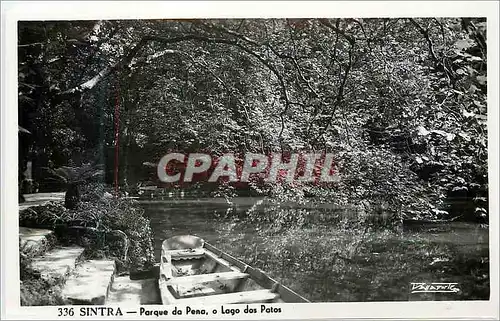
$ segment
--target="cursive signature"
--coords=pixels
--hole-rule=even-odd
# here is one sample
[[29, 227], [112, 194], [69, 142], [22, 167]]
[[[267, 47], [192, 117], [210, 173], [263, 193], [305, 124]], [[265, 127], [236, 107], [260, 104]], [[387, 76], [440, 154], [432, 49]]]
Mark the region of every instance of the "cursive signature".
[[455, 293], [460, 291], [461, 290], [457, 287], [458, 283], [413, 283], [412, 281], [411, 286], [411, 293], [425, 293], [429, 292], [440, 293]]

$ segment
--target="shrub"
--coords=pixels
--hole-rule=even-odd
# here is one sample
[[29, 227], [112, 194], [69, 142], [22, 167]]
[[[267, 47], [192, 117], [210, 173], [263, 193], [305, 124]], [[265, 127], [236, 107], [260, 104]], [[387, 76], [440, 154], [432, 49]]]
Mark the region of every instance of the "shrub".
[[149, 219], [144, 216], [144, 212], [133, 200], [114, 197], [104, 191], [104, 185], [95, 183], [83, 186], [81, 201], [76, 209], [66, 209], [61, 203], [51, 202], [44, 205], [32, 207], [20, 212], [19, 222], [21, 226], [54, 229], [60, 243], [75, 243], [85, 247], [85, 257], [91, 259], [96, 258], [115, 258], [119, 270], [128, 269], [133, 270], [147, 268], [154, 264], [154, 251], [152, 239], [153, 238]]
[[34, 254], [26, 244], [23, 246], [20, 241], [20, 302], [21, 306], [36, 306], [59, 305], [65, 304], [60, 294], [62, 283], [60, 279], [49, 279], [49, 280], [41, 278], [39, 274], [31, 268], [31, 264]]

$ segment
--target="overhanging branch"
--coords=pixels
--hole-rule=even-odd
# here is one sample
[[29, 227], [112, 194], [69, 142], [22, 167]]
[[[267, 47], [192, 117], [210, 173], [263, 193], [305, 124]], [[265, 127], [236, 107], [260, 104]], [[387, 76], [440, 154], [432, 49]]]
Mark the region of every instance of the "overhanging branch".
[[228, 45], [236, 47], [254, 57], [271, 71], [277, 78], [281, 88], [285, 102], [285, 107], [280, 114], [281, 124], [281, 128], [279, 136], [280, 141], [284, 128], [284, 116], [291, 104], [289, 98], [288, 92], [286, 88], [286, 84], [284, 79], [277, 69], [271, 63], [256, 52], [246, 47], [238, 39], [234, 40], [223, 38], [191, 34], [191, 35], [169, 38], [153, 35], [143, 37], [130, 51], [126, 56], [109, 66], [100, 71], [97, 75], [80, 85], [73, 88], [69, 89], [62, 93], [64, 95], [87, 91], [93, 88], [101, 81], [117, 70], [128, 65], [137, 54], [150, 42], [157, 42], [165, 44], [170, 44], [188, 41], [199, 41], [207, 43], [215, 43]]
[[276, 68], [268, 61], [260, 55], [243, 45], [240, 41], [214, 37], [210, 37], [199, 35], [188, 35], [179, 37], [167, 38], [159, 36], [152, 35], [144, 37], [132, 48], [128, 54], [118, 61], [100, 71], [97, 75], [76, 87], [67, 90], [62, 94], [68, 94], [90, 90], [98, 83], [115, 71], [124, 66], [128, 65], [137, 54], [150, 42], [157, 42], [166, 44], [170, 44], [188, 41], [200, 41], [208, 43], [215, 43], [224, 44], [236, 47], [254, 57], [271, 71], [277, 78], [282, 88], [286, 104], [289, 105], [289, 98], [284, 79]]

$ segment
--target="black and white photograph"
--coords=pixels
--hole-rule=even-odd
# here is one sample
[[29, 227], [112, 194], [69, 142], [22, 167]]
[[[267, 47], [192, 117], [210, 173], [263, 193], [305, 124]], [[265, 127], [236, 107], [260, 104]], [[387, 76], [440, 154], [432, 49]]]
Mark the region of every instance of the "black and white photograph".
[[2, 172], [9, 171], [17, 182], [6, 182], [16, 214], [2, 212], [2, 220], [9, 215], [19, 234], [1, 246], [16, 248], [18, 300], [19, 308], [57, 307], [48, 317], [217, 318], [294, 318], [288, 307], [311, 306], [309, 316], [314, 318], [314, 303], [357, 303], [446, 304], [491, 303], [498, 293], [498, 246], [498, 202], [490, 186], [498, 190], [497, 163], [492, 164], [492, 138], [491, 115], [491, 86], [498, 88], [498, 39], [491, 50], [490, 27], [499, 28], [485, 15], [394, 16], [336, 15], [329, 17], [179, 17], [101, 18], [21, 19], [15, 22], [16, 61], [7, 60], [17, 79], [11, 108], [17, 137], [8, 137], [18, 163], [2, 164]]

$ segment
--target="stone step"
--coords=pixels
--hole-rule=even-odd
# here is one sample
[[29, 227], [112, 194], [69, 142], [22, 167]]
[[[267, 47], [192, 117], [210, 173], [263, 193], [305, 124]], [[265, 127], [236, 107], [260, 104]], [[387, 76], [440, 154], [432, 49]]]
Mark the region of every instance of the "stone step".
[[55, 243], [56, 239], [53, 230], [23, 227], [19, 227], [20, 252], [30, 256], [40, 255], [52, 248]]
[[154, 278], [139, 280], [132, 280], [127, 276], [115, 277], [105, 304], [128, 304], [133, 305], [156, 304], [161, 304], [161, 300], [158, 285], [158, 280]]
[[30, 267], [40, 273], [41, 278], [48, 280], [49, 279], [63, 279], [74, 269], [77, 262], [80, 258], [84, 250], [84, 248], [77, 246], [70, 246], [66, 247], [56, 247], [42, 255], [43, 256], [34, 257]]
[[60, 202], [64, 201], [65, 192], [51, 192], [49, 193], [40, 193], [28, 194], [24, 194], [25, 202], [19, 204], [19, 211], [21, 211], [34, 206], [46, 205], [48, 203], [53, 201]]
[[116, 267], [114, 261], [110, 260], [90, 260], [81, 263], [72, 273], [67, 280], [61, 292], [62, 296], [68, 304], [91, 305], [101, 305], [105, 303], [111, 284], [112, 284]]

